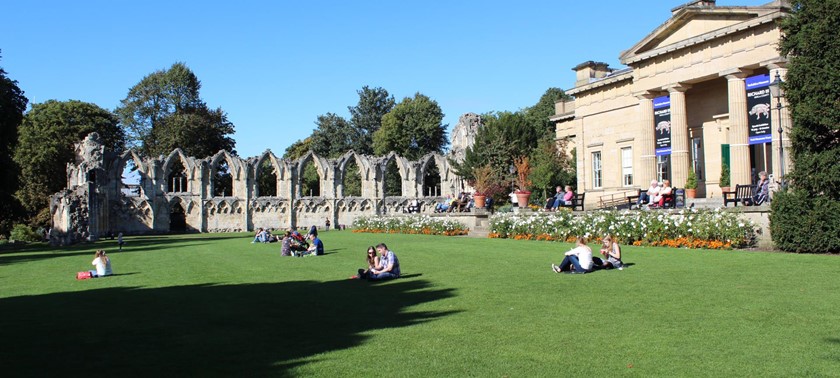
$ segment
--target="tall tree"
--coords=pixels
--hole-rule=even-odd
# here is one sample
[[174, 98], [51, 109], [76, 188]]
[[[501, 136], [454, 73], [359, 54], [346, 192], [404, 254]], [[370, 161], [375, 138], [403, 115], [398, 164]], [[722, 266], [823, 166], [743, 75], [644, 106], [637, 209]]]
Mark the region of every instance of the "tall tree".
[[[98, 132], [107, 150], [118, 152], [123, 150], [125, 143], [125, 136], [123, 131], [118, 125], [117, 117], [111, 112], [96, 105], [75, 100], [67, 101], [50, 100], [44, 103], [33, 105], [31, 109], [25, 116], [21, 125], [18, 144], [14, 158], [20, 169], [21, 186], [17, 193], [17, 197], [31, 216], [48, 210], [48, 197], [66, 187], [66, 164], [74, 160], [74, 144], [80, 141], [91, 132]], [[45, 221], [43, 213], [38, 218], [41, 222]]]
[[[179, 147], [189, 154], [200, 157], [212, 154], [222, 149], [232, 150], [236, 142], [228, 136], [234, 132], [234, 126], [221, 109], [210, 110], [200, 96], [201, 83], [194, 73], [183, 63], [177, 62], [168, 69], [156, 71], [146, 76], [137, 84], [130, 89], [127, 96], [115, 111], [127, 133], [129, 146], [138, 148], [144, 155], [151, 156], [170, 153], [175, 147]], [[198, 134], [203, 137], [197, 139]]]
[[536, 146], [540, 136], [534, 125], [528, 121], [523, 112], [501, 112], [483, 114], [482, 118], [485, 122], [483, 127], [479, 128], [475, 138], [475, 143], [465, 151], [465, 158], [463, 162], [452, 162], [453, 167], [458, 174], [468, 179], [474, 179], [473, 170], [489, 163], [494, 170], [495, 176], [500, 177], [507, 177], [511, 175], [508, 170], [515, 157], [529, 155]]
[[784, 85], [793, 123], [790, 128], [791, 148], [785, 151], [792, 153], [794, 166], [786, 181], [791, 183], [792, 190], [776, 193], [771, 204], [770, 225], [773, 241], [778, 248], [789, 251], [817, 253], [836, 253], [840, 252], [840, 193], [840, 125], [840, 43], [836, 33], [840, 26], [840, 0], [799, 0], [792, 2], [790, 14], [783, 19], [781, 26], [783, 36], [780, 45], [780, 53], [789, 59], [787, 80]]
[[18, 82], [7, 77], [5, 71], [0, 67], [0, 235], [8, 235], [13, 224], [21, 214], [20, 205], [14, 198], [14, 194], [18, 186], [18, 170], [13, 158], [13, 150], [17, 144], [19, 124], [21, 124], [28, 101], [23, 92], [18, 86]]
[[535, 130], [554, 135], [554, 125], [549, 119], [555, 112], [555, 102], [562, 100], [567, 100], [572, 99], [561, 89], [553, 87], [547, 89], [535, 105], [524, 110], [525, 116], [529, 123], [531, 123]]
[[311, 148], [317, 155], [333, 158], [340, 156], [356, 146], [361, 136], [359, 132], [345, 119], [333, 113], [326, 113], [328, 114], [318, 116], [316, 123], [317, 127], [311, 137]]
[[356, 106], [347, 107], [352, 117], [350, 121], [352, 125], [358, 132], [360, 137], [353, 145], [353, 149], [357, 152], [364, 154], [373, 154], [373, 134], [380, 129], [382, 122], [382, 117], [393, 109], [395, 105], [395, 100], [386, 90], [380, 87], [372, 88], [365, 86], [357, 92], [359, 96], [359, 100]]
[[443, 114], [437, 102], [420, 93], [416, 93], [414, 98], [406, 97], [388, 113], [382, 117], [382, 127], [373, 134], [374, 153], [380, 155], [387, 154], [391, 150], [411, 160], [415, 160], [430, 152], [442, 152], [447, 143], [446, 134], [446, 125], [442, 125]]

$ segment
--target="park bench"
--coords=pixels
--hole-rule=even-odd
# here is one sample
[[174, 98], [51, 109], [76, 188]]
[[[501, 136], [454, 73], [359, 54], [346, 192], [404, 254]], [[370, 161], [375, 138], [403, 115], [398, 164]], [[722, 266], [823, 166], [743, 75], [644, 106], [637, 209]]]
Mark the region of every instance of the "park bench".
[[647, 189], [643, 190], [639, 189], [635, 195], [626, 196], [628, 204], [628, 209], [633, 209], [635, 205], [638, 209], [638, 200], [642, 193], [647, 193]]
[[598, 208], [602, 209], [609, 208], [617, 208], [624, 205], [627, 197], [628, 192], [623, 192], [621, 193], [616, 193], [600, 196], [598, 202]]
[[566, 203], [561, 204], [561, 207], [567, 207], [572, 208], [573, 211], [584, 211], [584, 205], [585, 193], [580, 193], [574, 195], [571, 200], [571, 204], [564, 204]]
[[727, 207], [729, 203], [734, 203], [737, 208], [739, 201], [746, 205], [752, 204], [755, 187], [754, 185], [736, 185], [735, 191], [726, 191], [722, 193], [723, 195], [724, 206]]

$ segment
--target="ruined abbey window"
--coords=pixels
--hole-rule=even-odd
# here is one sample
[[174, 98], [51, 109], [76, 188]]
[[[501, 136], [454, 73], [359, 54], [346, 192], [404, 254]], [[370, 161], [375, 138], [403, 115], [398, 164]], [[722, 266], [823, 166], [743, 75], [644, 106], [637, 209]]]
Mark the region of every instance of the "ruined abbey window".
[[277, 177], [276, 170], [270, 159], [267, 158], [262, 161], [257, 170], [257, 175], [256, 179], [257, 183], [257, 196], [277, 196]]
[[220, 160], [213, 169], [213, 195], [216, 197], [222, 197], [233, 196], [233, 180], [228, 163], [224, 160]]
[[139, 171], [136, 166], [133, 159], [128, 159], [125, 164], [121, 175], [120, 192], [124, 197], [139, 197], [141, 194], [141, 186], [140, 182], [141, 178]]
[[355, 159], [350, 159], [344, 167], [344, 171], [342, 184], [344, 196], [354, 196], [359, 197], [362, 195], [361, 188], [361, 178], [360, 169]]
[[384, 181], [385, 186], [384, 191], [385, 196], [389, 197], [402, 196], [402, 178], [400, 174], [399, 169], [397, 165], [396, 160], [392, 159], [386, 165]]
[[188, 192], [187, 183], [187, 178], [186, 171], [181, 161], [176, 158], [171, 164], [167, 178], [167, 192], [173, 193]]
[[430, 159], [426, 166], [423, 178], [422, 195], [428, 197], [439, 196], [441, 192], [441, 176], [437, 165], [434, 159]]
[[313, 161], [310, 159], [304, 164], [303, 172], [300, 178], [300, 189], [301, 187], [300, 195], [305, 197], [308, 196], [321, 196], [320, 183], [320, 177]]

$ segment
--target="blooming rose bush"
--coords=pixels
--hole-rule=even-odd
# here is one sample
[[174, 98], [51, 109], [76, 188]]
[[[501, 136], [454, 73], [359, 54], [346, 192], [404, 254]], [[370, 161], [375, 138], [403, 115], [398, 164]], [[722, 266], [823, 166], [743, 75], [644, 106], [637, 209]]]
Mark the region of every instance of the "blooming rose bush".
[[379, 216], [363, 217], [357, 218], [353, 225], [353, 232], [378, 233], [395, 233], [414, 234], [437, 235], [453, 236], [458, 235], [465, 235], [470, 231], [460, 223], [452, 219], [441, 217], [432, 217], [425, 215], [409, 215], [407, 216]]
[[754, 243], [754, 225], [750, 221], [741, 219], [738, 213], [721, 211], [720, 209], [710, 210], [690, 209], [672, 213], [660, 211], [597, 211], [575, 216], [570, 212], [542, 213], [529, 215], [521, 215], [512, 213], [496, 214], [490, 218], [491, 230], [490, 237], [541, 240], [573, 241], [576, 236], [581, 235], [597, 240], [606, 235], [612, 235], [625, 244], [701, 248], [727, 248], [748, 246]]

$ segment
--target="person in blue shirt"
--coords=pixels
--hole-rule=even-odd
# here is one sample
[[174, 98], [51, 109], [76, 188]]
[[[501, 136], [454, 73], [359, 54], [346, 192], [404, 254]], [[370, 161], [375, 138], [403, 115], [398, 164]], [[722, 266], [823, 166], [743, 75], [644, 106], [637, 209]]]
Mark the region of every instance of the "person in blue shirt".
[[324, 254], [324, 246], [321, 240], [315, 235], [310, 234], [309, 237], [311, 239], [311, 243], [308, 249], [308, 253], [312, 255], [319, 256]]

